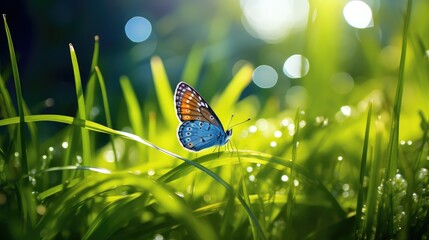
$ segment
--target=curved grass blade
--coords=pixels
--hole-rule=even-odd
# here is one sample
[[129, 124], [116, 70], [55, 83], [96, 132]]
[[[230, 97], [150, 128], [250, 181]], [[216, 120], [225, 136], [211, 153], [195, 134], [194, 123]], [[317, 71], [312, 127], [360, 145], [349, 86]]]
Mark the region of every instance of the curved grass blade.
[[[311, 172], [296, 163], [292, 165], [292, 162], [282, 158], [271, 155], [253, 151], [247, 151], [239, 150], [240, 158], [240, 163], [236, 157], [231, 157], [230, 153], [224, 152], [220, 152], [219, 158], [217, 152], [199, 157], [193, 160], [194, 163], [198, 163], [199, 165], [214, 168], [227, 165], [233, 165], [241, 163], [249, 163], [265, 165], [278, 170], [283, 170], [286, 168], [290, 169], [293, 165], [295, 171], [302, 176], [312, 185], [323, 193], [330, 202], [335, 211], [336, 214], [342, 219], [346, 218], [346, 213], [336, 199], [320, 180], [314, 176]], [[169, 182], [178, 179], [190, 173], [195, 170], [185, 163], [184, 162], [159, 178], [158, 181]]]
[[[211, 177], [217, 182], [223, 186], [227, 190], [233, 192], [233, 188], [226, 182], [211, 170], [201, 165], [194, 161], [187, 159], [176, 154], [161, 148], [155, 145], [150, 142], [145, 140], [138, 136], [133, 134], [112, 129], [97, 123], [86, 120], [81, 120], [66, 116], [58, 115], [35, 115], [31, 116], [26, 116], [25, 121], [31, 122], [40, 121], [48, 121], [61, 122], [78, 126], [91, 130], [104, 133], [117, 135], [140, 143], [153, 148], [163, 153], [181, 160], [185, 162], [188, 165], [190, 165], [200, 170], [206, 174]], [[263, 232], [256, 217], [250, 208], [241, 196], [237, 196], [237, 198], [246, 212], [252, 220], [258, 230], [258, 237], [261, 239], [266, 239]], [[20, 120], [17, 118], [10, 118], [6, 119], [0, 119], [0, 126], [13, 124], [17, 124]]]
[[[80, 72], [77, 58], [76, 53], [72, 44], [69, 44], [70, 53], [74, 76], [76, 90], [76, 94], [78, 102], [78, 113], [79, 119], [85, 120], [87, 119], [85, 102], [84, 98]], [[91, 165], [91, 143], [88, 130], [81, 127], [82, 154], [82, 164], [89, 166]]]
[[21, 160], [22, 174], [27, 174], [28, 172], [27, 154], [26, 151], [27, 147], [25, 135], [25, 124], [24, 117], [25, 119], [24, 106], [24, 101], [22, 93], [20, 79], [17, 62], [13, 43], [12, 38], [7, 22], [5, 13], [3, 17], [9, 50], [11, 62], [14, 81], [18, 107], [18, 112], [20, 120], [19, 125], [19, 132], [20, 142], [19, 151], [22, 161]]
[[[42, 239], [53, 239], [62, 229], [62, 225], [66, 222], [69, 217], [73, 215], [77, 207], [78, 207], [101, 193], [107, 193], [114, 190], [118, 187], [127, 186], [135, 188], [137, 192], [146, 192], [150, 193], [161, 207], [172, 216], [188, 225], [190, 230], [194, 232], [196, 236], [201, 239], [216, 239], [216, 235], [212, 228], [204, 222], [196, 218], [178, 196], [159, 183], [150, 179], [128, 173], [116, 173], [105, 175], [93, 175], [86, 178], [71, 188], [49, 207], [47, 212], [38, 225], [38, 229], [43, 233]], [[102, 214], [102, 218], [97, 218], [96, 220], [85, 236], [85, 238], [94, 237], [94, 239], [98, 237], [107, 237], [118, 229], [106, 229], [103, 223], [103, 217], [115, 217], [113, 210], [120, 210], [122, 209], [107, 208]], [[144, 201], [140, 201], [140, 208], [144, 208]], [[139, 216], [138, 212], [134, 212], [135, 216]], [[119, 223], [116, 228], [123, 227]], [[133, 216], [128, 216], [129, 220]], [[98, 235], [91, 236], [96, 233]]]
[[[13, 77], [15, 85], [15, 90], [17, 99], [19, 119], [18, 134], [18, 144], [19, 144], [16, 148], [19, 154], [21, 161], [20, 160], [21, 169], [20, 176], [28, 174], [27, 150], [27, 146], [25, 134], [25, 118], [24, 101], [22, 93], [20, 79], [16, 57], [13, 43], [12, 38], [7, 22], [5, 13], [3, 17], [7, 39], [10, 57], [12, 67]], [[31, 194], [31, 190], [30, 183], [28, 178], [24, 177], [25, 178], [20, 178], [16, 186], [17, 190], [16, 192], [18, 200], [20, 203], [20, 209], [22, 216], [23, 223], [23, 228], [25, 229], [34, 225], [36, 220], [35, 204]]]

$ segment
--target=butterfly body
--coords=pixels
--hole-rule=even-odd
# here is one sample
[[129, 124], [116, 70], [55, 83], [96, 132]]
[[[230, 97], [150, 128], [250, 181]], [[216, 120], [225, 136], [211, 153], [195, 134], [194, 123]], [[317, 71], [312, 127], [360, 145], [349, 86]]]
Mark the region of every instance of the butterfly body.
[[200, 94], [190, 86], [184, 82], [180, 82], [177, 86], [175, 92], [175, 105], [177, 116], [182, 123], [181, 124], [178, 129], [178, 138], [184, 148], [193, 151], [197, 151], [214, 146], [221, 146], [227, 143], [232, 134], [232, 129], [225, 131], [219, 119], [214, 112]]

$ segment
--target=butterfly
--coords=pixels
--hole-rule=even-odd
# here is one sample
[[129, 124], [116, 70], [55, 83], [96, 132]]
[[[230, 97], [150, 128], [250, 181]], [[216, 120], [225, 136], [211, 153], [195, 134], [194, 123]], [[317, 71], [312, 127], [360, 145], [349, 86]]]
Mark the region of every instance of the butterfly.
[[181, 123], [178, 129], [178, 138], [183, 147], [191, 151], [197, 151], [214, 146], [223, 146], [228, 142], [232, 134], [232, 129], [228, 129], [225, 131], [219, 119], [212, 109], [199, 93], [189, 85], [183, 82], [179, 82], [175, 90], [174, 98], [177, 117]]

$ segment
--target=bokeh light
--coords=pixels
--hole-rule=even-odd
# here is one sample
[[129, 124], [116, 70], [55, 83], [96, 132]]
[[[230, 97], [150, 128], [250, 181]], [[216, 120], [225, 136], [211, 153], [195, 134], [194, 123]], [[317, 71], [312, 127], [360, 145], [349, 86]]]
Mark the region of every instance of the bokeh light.
[[277, 82], [278, 78], [278, 75], [274, 68], [270, 66], [266, 65], [260, 65], [254, 70], [253, 75], [253, 81], [258, 87], [263, 88], [271, 88], [275, 86]]
[[128, 20], [125, 26], [125, 31], [126, 35], [131, 41], [136, 42], [142, 42], [148, 39], [152, 31], [152, 26], [151, 24], [146, 18], [138, 16], [136, 16]]
[[250, 34], [267, 42], [277, 42], [289, 35], [292, 30], [297, 29], [301, 29], [305, 27], [307, 22], [309, 9], [308, 1], [304, 0], [241, 0], [241, 6], [243, 13], [243, 25]]
[[348, 24], [353, 27], [361, 29], [371, 27], [373, 26], [372, 11], [371, 9], [365, 2], [356, 0], [355, 1], [351, 1], [346, 4], [343, 10], [343, 15]]
[[295, 54], [295, 55], [290, 56], [285, 62], [283, 66], [283, 72], [290, 78], [301, 78], [305, 76], [308, 72], [310, 67], [309, 62], [307, 58], [299, 54]]

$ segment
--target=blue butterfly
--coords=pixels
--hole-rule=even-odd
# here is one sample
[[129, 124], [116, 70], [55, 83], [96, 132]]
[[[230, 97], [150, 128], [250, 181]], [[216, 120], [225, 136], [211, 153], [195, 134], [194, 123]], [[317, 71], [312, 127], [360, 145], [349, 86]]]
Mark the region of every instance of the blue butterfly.
[[177, 116], [181, 122], [181, 124], [178, 129], [178, 138], [184, 148], [193, 151], [199, 151], [208, 147], [225, 145], [229, 140], [232, 134], [232, 128], [225, 131], [218, 117], [199, 93], [186, 83], [180, 81], [175, 90], [175, 105]]

